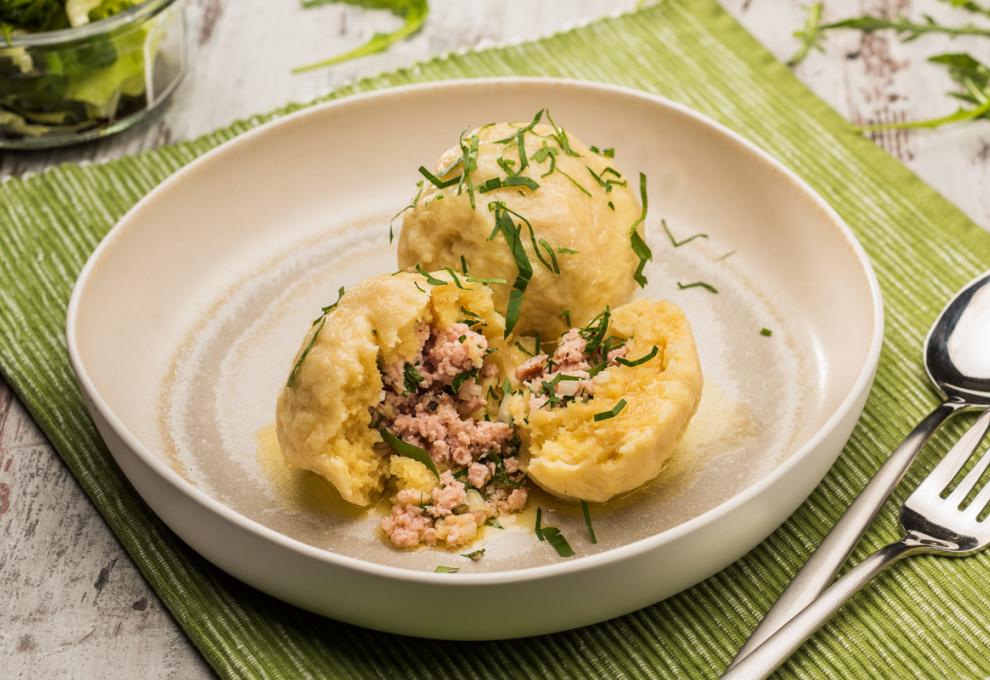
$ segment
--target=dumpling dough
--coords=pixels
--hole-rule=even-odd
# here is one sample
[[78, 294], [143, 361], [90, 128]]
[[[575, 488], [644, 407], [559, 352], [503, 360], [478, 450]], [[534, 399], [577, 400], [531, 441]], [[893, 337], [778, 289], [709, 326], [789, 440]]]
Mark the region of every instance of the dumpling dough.
[[[457, 184], [440, 190], [427, 181], [413, 208], [405, 215], [398, 244], [399, 267], [409, 268], [418, 263], [430, 270], [448, 267], [460, 270], [462, 255], [475, 276], [505, 279], [509, 285], [494, 285], [495, 308], [504, 315], [512, 282], [516, 279], [517, 265], [502, 235], [489, 240], [495, 220], [488, 204], [498, 200], [530, 221], [537, 239], [544, 239], [551, 247], [577, 250], [575, 254], [558, 254], [559, 276], [542, 265], [534, 253], [527, 229], [523, 227], [523, 240], [533, 271], [523, 301], [516, 333], [537, 333], [544, 337], [555, 337], [568, 328], [561, 314], [567, 310], [573, 323], [582, 327], [607, 305], [614, 306], [630, 300], [636, 286], [633, 275], [639, 262], [630, 245], [630, 229], [639, 217], [640, 207], [630, 188], [638, 186], [636, 177], [624, 176], [620, 179], [606, 170], [615, 162], [591, 151], [571, 134], [567, 139], [576, 157], [561, 151], [552, 128], [542, 123], [524, 136], [529, 168], [521, 173], [540, 184], [537, 190], [515, 187], [476, 194], [473, 209], [466, 191], [459, 192]], [[519, 165], [517, 144], [496, 144], [524, 125], [503, 123], [487, 126], [465, 136], [479, 135], [477, 166], [470, 179], [477, 188], [492, 178], [506, 178], [506, 172], [497, 162], [500, 156]], [[434, 173], [447, 168], [463, 155], [459, 145], [445, 151], [434, 167]], [[550, 158], [536, 161], [544, 144], [556, 152], [556, 170], [544, 177], [550, 167]], [[624, 186], [613, 183], [608, 193], [590, 173], [589, 168], [602, 178], [628, 183]], [[455, 177], [461, 171], [455, 170], [444, 177]], [[568, 176], [587, 191], [580, 190]]]
[[[371, 427], [371, 410], [383, 399], [383, 382], [379, 366], [409, 361], [421, 350], [422, 338], [415, 330], [423, 324], [445, 329], [464, 317], [465, 308], [483, 321], [474, 327], [488, 339], [491, 347], [501, 346], [505, 320], [494, 311], [490, 288], [476, 284], [455, 285], [445, 272], [433, 272], [432, 277], [448, 281], [448, 285], [431, 285], [418, 272], [378, 276], [365, 280], [345, 293], [322, 327], [314, 324], [304, 339], [295, 361], [312, 341], [311, 347], [290, 385], [283, 388], [277, 404], [276, 424], [279, 443], [284, 456], [293, 464], [323, 476], [335, 486], [345, 501], [366, 507], [383, 488], [389, 457], [382, 447], [374, 448], [383, 441], [378, 431]], [[311, 337], [319, 330], [314, 342]]]
[[[634, 368], [616, 364], [594, 376], [594, 395], [586, 401], [575, 400], [558, 407], [531, 408], [529, 391], [525, 388], [510, 398], [508, 406], [523, 442], [523, 461], [530, 479], [549, 492], [562, 498], [601, 502], [633, 490], [656, 477], [676, 447], [700, 400], [703, 380], [694, 340], [687, 320], [682, 311], [671, 302], [637, 299], [613, 311], [608, 333], [628, 339], [626, 356], [630, 361], [647, 355], [655, 344], [658, 348], [657, 356]], [[595, 422], [594, 414], [610, 411], [623, 398], [627, 405], [614, 417]]]

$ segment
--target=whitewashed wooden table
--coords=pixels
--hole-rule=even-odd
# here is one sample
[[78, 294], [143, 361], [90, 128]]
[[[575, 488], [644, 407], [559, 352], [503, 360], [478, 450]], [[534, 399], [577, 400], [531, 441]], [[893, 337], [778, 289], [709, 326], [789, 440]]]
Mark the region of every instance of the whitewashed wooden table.
[[[171, 619], [59, 459], [5, 385], [0, 380], [0, 678], [193, 678], [210, 676], [210, 670]], [[540, 35], [635, 5], [635, 0], [433, 0], [431, 17], [421, 34], [385, 53], [303, 76], [290, 76], [289, 68], [359, 44], [376, 31], [391, 28], [398, 20], [385, 13], [332, 5], [304, 12], [291, 0], [191, 0], [188, 12], [193, 69], [161, 117], [101, 144], [54, 152], [0, 155], [0, 178], [36, 172], [59, 162], [99, 161], [199, 135], [242, 117], [323, 94], [353, 78], [408, 64], [453, 49]], [[904, 46], [887, 33], [866, 36], [848, 32], [829, 36], [825, 54], [815, 52], [796, 69], [799, 77], [846, 117], [858, 123], [904, 120], [947, 113], [955, 106], [943, 94], [951, 84], [942, 71], [924, 63], [926, 57], [942, 51], [967, 50], [990, 64], [990, 40], [926, 37]], [[884, 133], [875, 140], [987, 228], [990, 218], [990, 123], [984, 122], [926, 133]], [[781, 59], [790, 56], [796, 44], [790, 33], [803, 23], [803, 0], [724, 0], [729, 10]], [[929, 13], [939, 18], [964, 17], [936, 0], [826, 0], [826, 17], [837, 18], [863, 12], [892, 16], [898, 12]]]

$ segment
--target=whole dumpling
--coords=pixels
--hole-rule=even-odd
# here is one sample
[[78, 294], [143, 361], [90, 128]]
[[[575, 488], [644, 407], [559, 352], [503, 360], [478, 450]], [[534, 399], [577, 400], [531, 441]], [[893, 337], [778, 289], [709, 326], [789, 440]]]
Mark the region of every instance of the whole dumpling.
[[[611, 158], [594, 152], [558, 126], [539, 123], [530, 129], [522, 123], [486, 125], [461, 137], [461, 143], [444, 152], [433, 169], [442, 188], [427, 180], [420, 195], [404, 216], [398, 246], [399, 267], [408, 268], [418, 264], [430, 270], [468, 266], [472, 275], [505, 280], [505, 285], [494, 285], [495, 308], [505, 316], [511, 331], [554, 337], [569, 327], [564, 317], [581, 326], [608, 305], [615, 306], [631, 299], [639, 258], [631, 246], [631, 230], [642, 235], [641, 209], [633, 193], [638, 181], [618, 173]], [[508, 217], [519, 230], [519, 240], [533, 272], [523, 295], [520, 314], [513, 330], [513, 313], [508, 309], [510, 292], [521, 271], [503, 231], [493, 233], [498, 213]], [[477, 166], [463, 180], [464, 157]], [[521, 129], [525, 154], [520, 154], [518, 143]]]
[[[693, 336], [684, 313], [671, 302], [637, 299], [597, 318], [587, 329], [570, 329], [550, 352], [526, 359], [516, 354], [515, 378], [517, 389], [507, 402], [523, 442], [523, 461], [530, 479], [559, 498], [601, 502], [636, 489], [656, 477], [674, 451], [700, 401], [703, 380]], [[597, 341], [596, 350], [588, 350]]]
[[[365, 507], [383, 490], [385, 478], [408, 465], [389, 464], [390, 453], [373, 418], [375, 410], [382, 410], [388, 370], [400, 373], [393, 379], [402, 384], [402, 368], [422, 351], [427, 332], [462, 327], [466, 316], [472, 330], [462, 332], [479, 338], [479, 343], [466, 343], [462, 357], [479, 371], [491, 363], [487, 347], [501, 347], [504, 324], [502, 317], [494, 311], [490, 289], [479, 284], [463, 285], [462, 279], [443, 273], [404, 273], [371, 277], [344, 293], [335, 307], [316, 320], [307, 333], [296, 356], [290, 376], [279, 397], [276, 414], [276, 430], [281, 451], [290, 463], [321, 475], [336, 487], [345, 501]], [[426, 467], [417, 462], [418, 474], [426, 474]], [[408, 478], [413, 475], [407, 470], [402, 475]]]

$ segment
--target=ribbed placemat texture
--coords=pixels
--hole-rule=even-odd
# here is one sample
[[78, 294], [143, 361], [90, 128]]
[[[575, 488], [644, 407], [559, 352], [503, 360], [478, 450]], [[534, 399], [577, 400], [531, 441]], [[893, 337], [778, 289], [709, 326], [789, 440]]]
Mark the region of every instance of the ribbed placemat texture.
[[[535, 42], [436, 59], [411, 68], [361, 81], [325, 98], [430, 79], [520, 74], [600, 80], [662, 94], [716, 118], [771, 152], [813, 185], [852, 226], [874, 262], [886, 300], [887, 326], [879, 376], [863, 417], [838, 463], [808, 501], [770, 538], [734, 565], [681, 595], [620, 619], [562, 634], [509, 642], [441, 643], [380, 634], [314, 616], [264, 596], [220, 572], [181, 543], [143, 504], [115, 466], [86, 414], [67, 360], [64, 337], [65, 308], [75, 277], [100, 239], [124, 212], [165, 177], [201, 153], [270, 118], [300, 106], [243, 121], [198, 139], [98, 166], [63, 166], [41, 175], [0, 185], [0, 368], [158, 594], [216, 671], [225, 678], [511, 678], [586, 677], [605, 678], [710, 677], [722, 670], [779, 591], [892, 448], [935, 401], [920, 366], [920, 347], [927, 329], [950, 294], [990, 264], [990, 236], [901, 165], [854, 132], [844, 120], [811, 93], [712, 0], [672, 0], [634, 14], [602, 21]], [[957, 560], [924, 557], [903, 563], [860, 595], [781, 669], [781, 677], [984, 677], [990, 674], [990, 554]], [[857, 559], [896, 535], [895, 503], [890, 502], [856, 555]], [[961, 433], [961, 421], [939, 436], [897, 495], [921, 478], [949, 437]], [[587, 597], [609, 597], [609, 583]]]

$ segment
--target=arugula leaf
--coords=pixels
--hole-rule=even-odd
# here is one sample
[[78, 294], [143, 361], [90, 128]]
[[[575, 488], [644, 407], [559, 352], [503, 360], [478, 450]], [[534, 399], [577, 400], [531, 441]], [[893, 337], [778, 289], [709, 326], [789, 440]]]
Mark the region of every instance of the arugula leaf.
[[984, 118], [990, 119], [990, 68], [966, 53], [945, 53], [928, 58], [928, 62], [947, 67], [950, 76], [960, 89], [949, 93], [949, 96], [972, 105], [971, 107], [961, 107], [954, 113], [929, 119], [896, 123], [889, 123], [860, 126], [858, 130], [867, 132], [888, 129], [932, 129], [948, 124]]
[[419, 32], [424, 24], [429, 13], [428, 0], [303, 0], [302, 5], [305, 9], [333, 2], [342, 2], [352, 5], [378, 9], [386, 9], [403, 19], [403, 26], [390, 33], [376, 33], [364, 44], [356, 48], [310, 64], [292, 69], [292, 73], [297, 74], [322, 68], [385, 51], [392, 45]]

